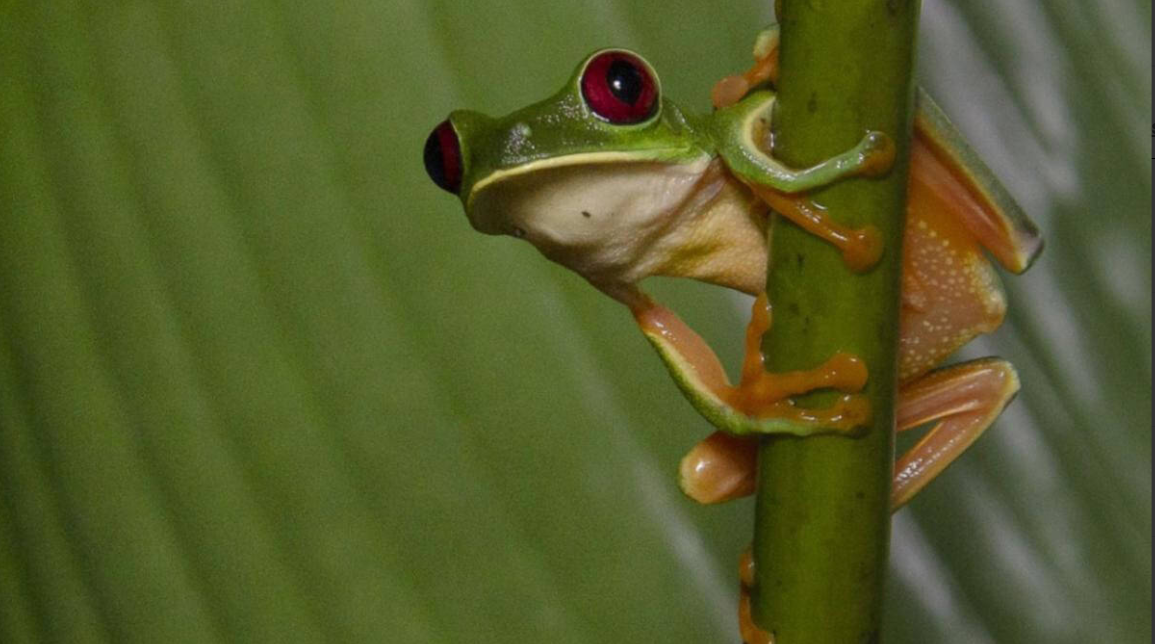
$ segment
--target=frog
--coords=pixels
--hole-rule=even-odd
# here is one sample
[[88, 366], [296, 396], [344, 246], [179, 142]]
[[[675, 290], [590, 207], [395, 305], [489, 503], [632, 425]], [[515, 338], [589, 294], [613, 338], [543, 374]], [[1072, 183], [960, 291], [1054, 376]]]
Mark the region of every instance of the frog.
[[[686, 111], [663, 94], [658, 74], [639, 53], [619, 48], [600, 49], [585, 57], [557, 93], [497, 119], [469, 110], [455, 110], [430, 133], [423, 148], [426, 171], [436, 185], [459, 198], [471, 227], [482, 233], [520, 238], [627, 308], [687, 401], [718, 430], [692, 448], [679, 465], [678, 485], [688, 497], [701, 503], [719, 503], [753, 493], [759, 437], [772, 434], [853, 436], [870, 420], [870, 405], [861, 392], [869, 376], [867, 365], [844, 351], [809, 369], [780, 373], [767, 371], [760, 341], [771, 325], [771, 307], [765, 296], [768, 254], [767, 232], [771, 217], [783, 217], [829, 243], [850, 271], [870, 271], [885, 250], [876, 229], [849, 227], [807, 195], [837, 181], [871, 180], [890, 172], [897, 151], [891, 136], [869, 130], [848, 150], [807, 168], [791, 168], [773, 156], [772, 135], [779, 32], [773, 25], [756, 38], [752, 68], [722, 80], [712, 89], [713, 110], [703, 115]], [[1023, 273], [1043, 249], [1040, 232], [928, 94], [918, 89], [911, 147], [906, 222], [903, 236], [896, 432], [931, 425], [917, 444], [895, 461], [891, 508], [901, 508], [981, 436], [1021, 388], [1011, 363], [994, 357], [941, 366], [950, 355], [976, 337], [1001, 326], [1007, 301], [989, 255], [1009, 272]], [[645, 293], [638, 283], [651, 276], [690, 278], [755, 296], [738, 384], [731, 383], [713, 349], [678, 316]], [[749, 592], [753, 564], [747, 555], [741, 565], [740, 627], [747, 643], [771, 641], [749, 618]], [[823, 408], [804, 407], [795, 399], [816, 389], [837, 391], [834, 402]]]

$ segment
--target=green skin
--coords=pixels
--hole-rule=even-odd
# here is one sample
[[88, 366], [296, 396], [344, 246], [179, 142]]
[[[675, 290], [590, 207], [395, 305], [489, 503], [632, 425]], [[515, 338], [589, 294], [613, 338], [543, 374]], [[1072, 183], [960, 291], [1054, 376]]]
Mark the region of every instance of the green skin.
[[[611, 240], [570, 239], [567, 232], [555, 233], [547, 240], [525, 232], [523, 223], [512, 223], [510, 212], [519, 210], [529, 199], [544, 200], [550, 206], [531, 218], [547, 218], [552, 211], [577, 209], [572, 203], [550, 201], [550, 183], [568, 182], [571, 196], [588, 177], [590, 200], [596, 202], [606, 190], [596, 182], [605, 179], [608, 170], [632, 178], [627, 169], [648, 168], [630, 185], [613, 184], [612, 192], [649, 197], [638, 201], [657, 204], [654, 210], [617, 217], [628, 229], [614, 231], [613, 240], [648, 234], [670, 212], [662, 208], [666, 185], [655, 186], [653, 179], [667, 169], [671, 175], [720, 160], [733, 178], [747, 184], [768, 186], [784, 194], [809, 191], [851, 176], [879, 171], [871, 157], [885, 155], [892, 144], [884, 134], [869, 131], [854, 148], [810, 168], [792, 170], [764, 152], [757, 142], [768, 130], [776, 95], [770, 90], [756, 90], [734, 105], [704, 116], [690, 115], [659, 93], [659, 110], [643, 123], [615, 125], [596, 115], [583, 99], [580, 83], [587, 64], [603, 50], [586, 57], [561, 89], [551, 97], [497, 119], [467, 110], [454, 111], [448, 118], [459, 140], [463, 169], [459, 195], [472, 225], [482, 232], [525, 237], [551, 259], [573, 269], [609, 295], [633, 307], [643, 296], [634, 284], [643, 274], [627, 270], [654, 258], [631, 255], [629, 250], [616, 253], [612, 262], [590, 254], [589, 247], [610, 246]], [[660, 337], [647, 333], [680, 389], [698, 411], [718, 427], [734, 434], [777, 433], [808, 435], [830, 430], [786, 419], [750, 417], [730, 407], [701, 383], [692, 364]], [[483, 192], [491, 202], [501, 186], [507, 189], [493, 204], [479, 205]], [[649, 69], [656, 85], [658, 76]]]
[[[869, 132], [858, 145], [847, 152], [808, 169], [792, 170], [764, 153], [753, 140], [754, 120], [764, 116], [767, 127], [776, 95], [768, 90], [753, 92], [734, 105], [704, 116], [687, 114], [672, 101], [662, 96], [658, 112], [647, 121], [628, 125], [613, 125], [593, 113], [581, 97], [580, 78], [591, 59], [607, 50], [600, 50], [586, 57], [556, 95], [497, 119], [469, 110], [455, 110], [449, 118], [460, 139], [462, 157], [467, 160], [459, 194], [468, 212], [475, 185], [498, 173], [517, 172], [533, 162], [574, 155], [603, 154], [610, 150], [622, 154], [613, 162], [650, 161], [674, 164], [719, 154], [732, 171], [748, 181], [773, 187], [781, 192], [794, 193], [812, 190], [861, 172], [867, 156], [887, 145], [884, 134]], [[529, 128], [529, 137], [522, 133]]]

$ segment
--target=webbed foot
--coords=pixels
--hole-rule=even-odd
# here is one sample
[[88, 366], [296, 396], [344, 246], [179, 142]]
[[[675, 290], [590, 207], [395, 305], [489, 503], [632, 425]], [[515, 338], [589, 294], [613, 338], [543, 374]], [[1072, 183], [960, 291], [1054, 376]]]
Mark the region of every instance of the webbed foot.
[[[868, 422], [870, 414], [869, 401], [858, 393], [866, 383], [867, 369], [857, 357], [840, 352], [815, 369], [778, 373], [766, 372], [760, 339], [770, 325], [770, 308], [764, 293], [756, 300], [746, 339], [746, 351], [741, 380], [737, 386], [731, 385], [717, 357], [706, 343], [671, 311], [639, 293], [639, 298], [630, 305], [639, 327], [657, 350], [682, 392], [695, 408], [716, 426], [732, 434], [788, 434], [803, 436], [826, 433], [851, 433]], [[798, 406], [791, 397], [818, 389], [836, 389], [844, 394], [831, 406], [821, 410]]]

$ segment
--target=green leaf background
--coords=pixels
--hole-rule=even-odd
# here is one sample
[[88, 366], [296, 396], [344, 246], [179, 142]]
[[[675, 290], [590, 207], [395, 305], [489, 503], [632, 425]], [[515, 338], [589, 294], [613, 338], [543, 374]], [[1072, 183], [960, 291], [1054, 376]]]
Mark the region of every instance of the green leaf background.
[[[610, 43], [637, 48], [659, 69], [667, 93], [702, 111], [713, 79], [746, 65], [754, 30], [771, 20], [765, 2], [400, 2], [60, 2], [0, 2], [0, 642], [735, 642], [736, 560], [751, 535], [751, 503], [702, 508], [680, 497], [673, 476], [678, 457], [710, 428], [680, 398], [625, 312], [524, 243], [475, 234], [453, 200], [428, 182], [419, 159], [426, 134], [453, 107], [503, 113], [552, 92], [585, 52]], [[926, 0], [920, 38], [920, 77], [1045, 231], [1049, 248], [1027, 276], [1007, 279], [1012, 309], [1006, 326], [964, 353], [1005, 355], [1020, 368], [1024, 391], [982, 441], [895, 519], [886, 628], [889, 642], [1147, 642], [1151, 633], [1151, 183], [1142, 135], [1150, 109], [1150, 2], [973, 3]], [[748, 301], [712, 288], [663, 281], [653, 288], [735, 360]]]

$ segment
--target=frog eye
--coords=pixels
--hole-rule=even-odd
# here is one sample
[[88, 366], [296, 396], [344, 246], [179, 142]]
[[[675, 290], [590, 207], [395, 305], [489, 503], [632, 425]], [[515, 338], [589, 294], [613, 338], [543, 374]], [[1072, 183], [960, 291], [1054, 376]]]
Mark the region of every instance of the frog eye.
[[426, 170], [433, 182], [443, 189], [451, 193], [457, 194], [460, 188], [462, 176], [462, 161], [459, 140], [450, 122], [447, 120], [440, 123], [427, 138], [424, 149], [424, 162]]
[[613, 124], [621, 125], [638, 123], [649, 119], [656, 111], [658, 103], [658, 87], [655, 76], [647, 63], [637, 56], [625, 51], [615, 50], [601, 53], [591, 59], [583, 71], [580, 83], [583, 99], [594, 113]]

